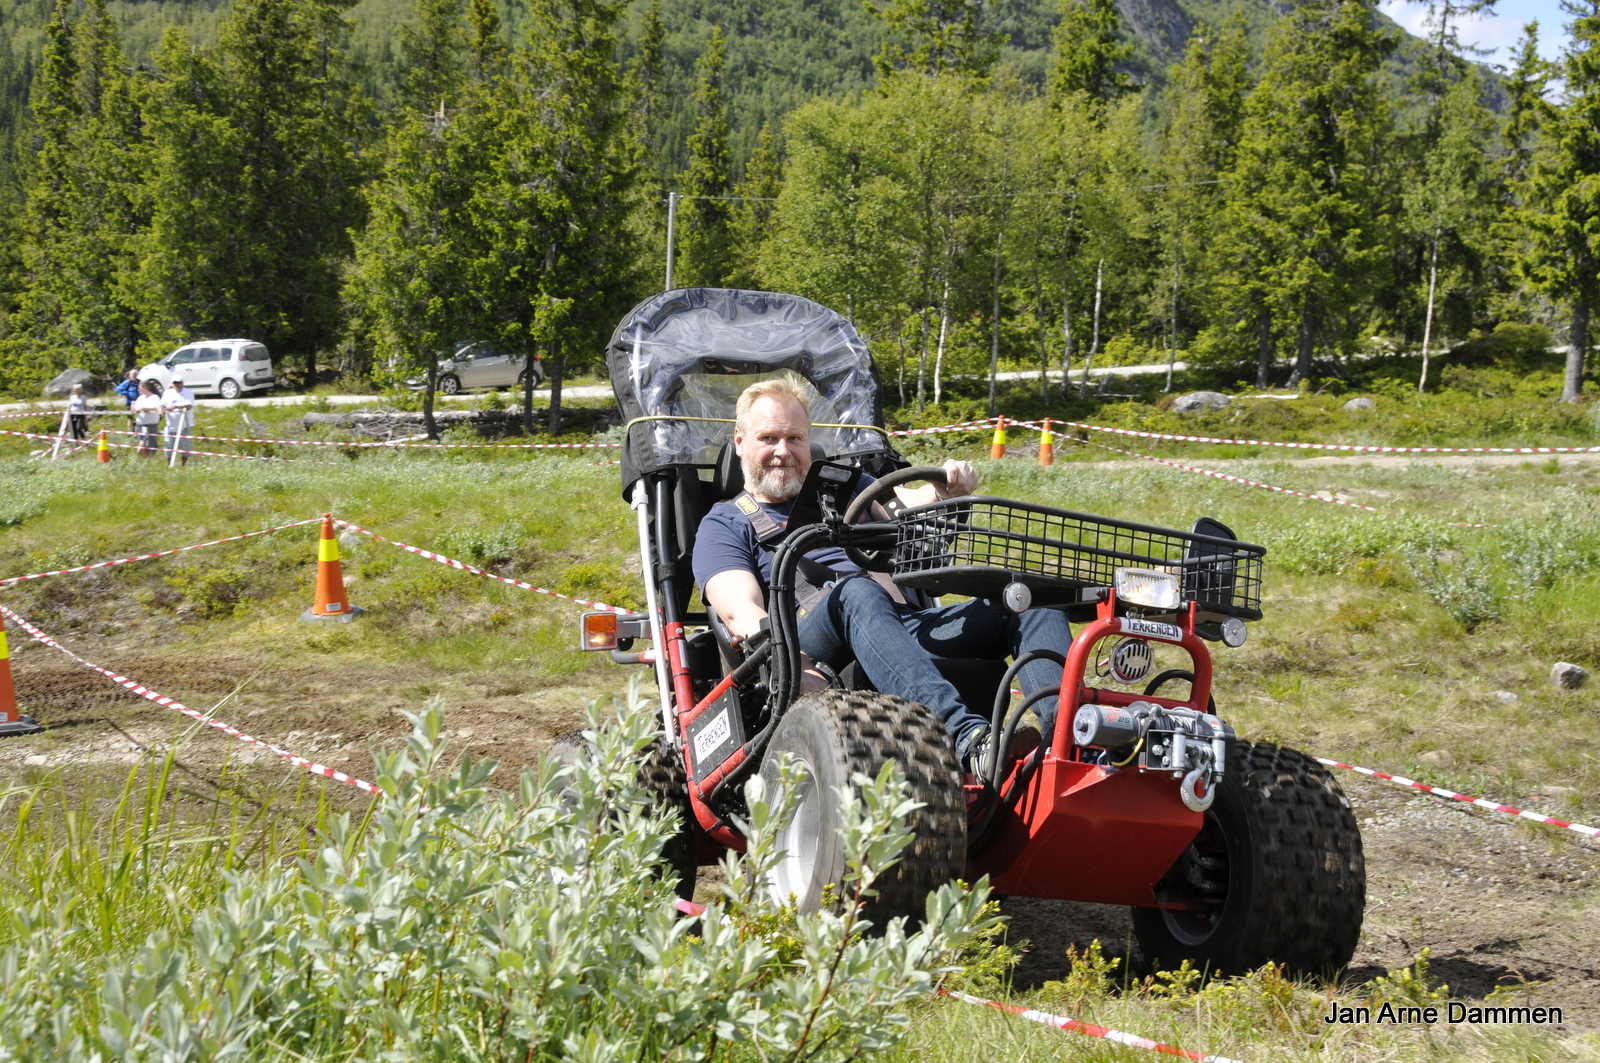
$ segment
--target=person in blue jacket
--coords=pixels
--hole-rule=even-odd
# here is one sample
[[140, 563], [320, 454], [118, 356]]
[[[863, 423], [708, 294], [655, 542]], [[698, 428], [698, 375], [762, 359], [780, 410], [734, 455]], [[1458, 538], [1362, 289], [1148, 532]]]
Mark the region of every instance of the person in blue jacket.
[[127, 406], [131, 410], [133, 403], [140, 397], [140, 387], [137, 370], [129, 370], [124, 380], [116, 386], [114, 390], [125, 399]]

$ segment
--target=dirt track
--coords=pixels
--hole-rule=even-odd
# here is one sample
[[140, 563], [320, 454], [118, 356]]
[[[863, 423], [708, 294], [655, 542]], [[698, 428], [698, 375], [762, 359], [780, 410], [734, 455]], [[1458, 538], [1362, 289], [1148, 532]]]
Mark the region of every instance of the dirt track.
[[[1358, 984], [1411, 961], [1424, 946], [1432, 949], [1433, 971], [1461, 998], [1480, 998], [1498, 985], [1545, 981], [1531, 996], [1538, 1003], [1563, 1007], [1569, 1029], [1600, 1029], [1600, 845], [1500, 815], [1401, 791], [1386, 784], [1340, 772], [1339, 777], [1362, 823], [1369, 878], [1366, 923], [1348, 980]], [[404, 665], [331, 674], [321, 659], [273, 665], [269, 681], [258, 674], [263, 662], [246, 657], [177, 663], [155, 655], [120, 658], [106, 650], [101, 661], [199, 709], [208, 709], [250, 680], [216, 715], [296, 752], [362, 776], [370, 771], [369, 742], [396, 740], [408, 727], [399, 710], [413, 708], [430, 692], [447, 698], [449, 732], [475, 757], [497, 758], [507, 770], [533, 760], [557, 734], [581, 720], [572, 708], [596, 692], [552, 685], [543, 687], [471, 676], [443, 677]], [[191, 724], [40, 646], [14, 643], [19, 700], [57, 728], [47, 735], [0, 743], [0, 775], [15, 777], [29, 770], [100, 765], [119, 772], [180, 736]], [[1125, 955], [1132, 935], [1126, 909], [1014, 898], [1004, 901], [1014, 937], [1033, 944], [1018, 972], [1019, 984], [1032, 985], [1065, 976], [1065, 946], [1099, 938], [1110, 955]], [[215, 778], [226, 758], [236, 769], [251, 764], [262, 787], [299, 784], [298, 774], [267, 751], [205, 732], [182, 745], [178, 760], [198, 778]], [[354, 801], [361, 796], [351, 788], [322, 784]]]

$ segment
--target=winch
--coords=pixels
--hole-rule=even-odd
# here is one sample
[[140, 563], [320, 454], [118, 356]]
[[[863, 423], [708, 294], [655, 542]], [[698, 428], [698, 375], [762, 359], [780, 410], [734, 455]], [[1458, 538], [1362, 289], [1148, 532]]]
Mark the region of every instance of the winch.
[[1228, 744], [1236, 738], [1231, 726], [1215, 716], [1183, 708], [1171, 708], [1151, 702], [1138, 701], [1126, 706], [1087, 704], [1080, 706], [1074, 717], [1073, 736], [1078, 747], [1104, 750], [1112, 767], [1133, 766], [1142, 771], [1168, 771], [1182, 780], [1179, 793], [1186, 807], [1201, 813], [1210, 807], [1225, 770]]

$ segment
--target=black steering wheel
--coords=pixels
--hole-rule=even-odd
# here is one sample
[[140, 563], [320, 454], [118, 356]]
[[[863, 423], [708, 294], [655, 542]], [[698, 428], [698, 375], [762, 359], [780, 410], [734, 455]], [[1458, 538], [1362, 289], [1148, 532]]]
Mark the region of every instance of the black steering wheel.
[[[906, 508], [894, 493], [894, 487], [907, 483], [922, 480], [937, 483], [948, 483], [947, 475], [943, 467], [913, 466], [882, 476], [856, 496], [844, 514], [845, 524], [857, 523], [873, 504], [881, 501], [886, 511], [893, 517]], [[892, 564], [892, 549], [866, 550], [848, 545], [845, 550], [849, 559], [867, 571], [888, 572]]]

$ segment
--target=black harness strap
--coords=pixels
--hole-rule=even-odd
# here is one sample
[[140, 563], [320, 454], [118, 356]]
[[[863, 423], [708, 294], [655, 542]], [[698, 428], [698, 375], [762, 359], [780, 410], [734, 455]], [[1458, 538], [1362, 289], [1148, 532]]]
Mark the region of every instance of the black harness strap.
[[[797, 615], [802, 616], [825, 595], [834, 584], [858, 576], [868, 576], [877, 580], [877, 575], [860, 571], [840, 572], [802, 555], [797, 562], [798, 585], [795, 592]], [[777, 521], [745, 490], [731, 501], [750, 523], [760, 546], [770, 553], [775, 553], [789, 529]], [[904, 596], [885, 578], [881, 581], [896, 601], [904, 603]]]

